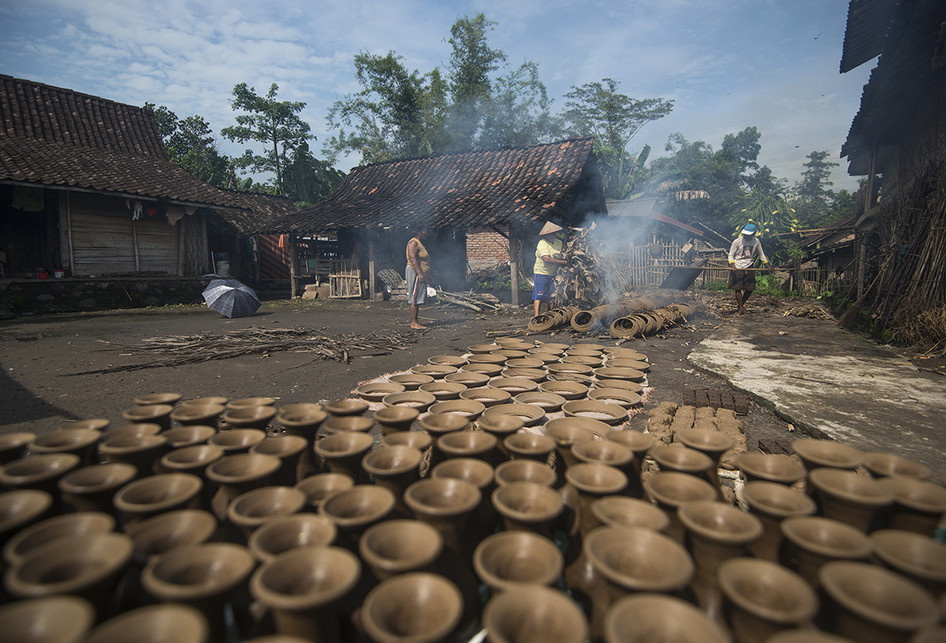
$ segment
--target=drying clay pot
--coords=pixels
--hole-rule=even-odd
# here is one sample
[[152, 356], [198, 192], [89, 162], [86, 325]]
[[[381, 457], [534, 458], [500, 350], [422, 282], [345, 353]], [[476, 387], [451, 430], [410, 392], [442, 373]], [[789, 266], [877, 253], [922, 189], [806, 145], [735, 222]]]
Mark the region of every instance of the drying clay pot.
[[792, 444], [793, 451], [801, 458], [804, 465], [809, 471], [820, 467], [824, 467], [853, 470], [863, 461], [863, 454], [855, 448], [835, 441], [806, 438], [795, 440]]
[[588, 624], [580, 608], [562, 592], [538, 585], [532, 585], [513, 588], [495, 595], [485, 606], [482, 620], [490, 641], [505, 643], [551, 641], [558, 643], [581, 643], [588, 638]]
[[650, 503], [639, 499], [617, 496], [610, 496], [599, 499], [592, 503], [591, 510], [595, 517], [603, 526], [622, 527], [642, 527], [659, 531], [664, 531], [670, 526], [670, 519], [664, 511]]
[[590, 508], [595, 501], [604, 497], [618, 494], [624, 490], [627, 485], [627, 478], [621, 470], [604, 464], [580, 462], [568, 468], [565, 473], [566, 482], [578, 492], [578, 512], [579, 531], [584, 538], [600, 524]]
[[0, 493], [0, 544], [6, 543], [7, 539], [21, 529], [42, 519], [51, 509], [53, 505], [53, 497], [47, 492], [31, 489], [21, 489]]
[[216, 428], [206, 425], [197, 424], [178, 427], [160, 434], [167, 438], [169, 447], [171, 450], [190, 446], [204, 444], [210, 437], [216, 433]]
[[278, 484], [290, 486], [296, 484], [300, 478], [299, 473], [299, 464], [304, 452], [309, 448], [309, 442], [300, 435], [285, 434], [277, 436], [270, 436], [252, 446], [249, 452], [279, 457], [281, 464], [274, 481]]
[[115, 617], [93, 629], [83, 643], [137, 643], [142, 640], [142, 633], [146, 632], [148, 641], [152, 643], [205, 643], [209, 636], [209, 627], [204, 617], [197, 609], [184, 605], [153, 605], [132, 610]]
[[183, 426], [194, 425], [201, 425], [215, 427], [219, 419], [225, 410], [224, 405], [211, 403], [205, 404], [201, 404], [191, 403], [182, 405], [171, 412], [170, 418]]
[[935, 596], [943, 595], [946, 590], [946, 544], [936, 541], [930, 537], [906, 531], [891, 529], [874, 531], [870, 536], [875, 556], [888, 568], [914, 581]]
[[161, 513], [188, 508], [195, 508], [199, 501], [198, 495], [204, 485], [198, 476], [184, 473], [169, 473], [156, 475], [129, 483], [123, 487], [115, 494], [114, 505], [124, 523], [128, 525]]
[[889, 527], [910, 531], [932, 537], [946, 510], [946, 489], [929, 481], [899, 476], [894, 476], [878, 480], [879, 484], [894, 494], [894, 502], [889, 515]]
[[233, 407], [232, 402], [222, 415], [222, 420], [233, 428], [238, 429], [253, 429], [266, 430], [273, 419], [276, 415], [276, 410], [271, 406], [243, 406]]
[[805, 467], [798, 461], [789, 456], [780, 454], [771, 454], [753, 453], [740, 455], [737, 459], [737, 464], [745, 481], [749, 482], [759, 480], [787, 485], [791, 485], [805, 478], [807, 474]]
[[226, 519], [227, 508], [233, 499], [246, 492], [256, 488], [265, 486], [273, 480], [281, 465], [280, 459], [274, 456], [252, 453], [226, 455], [210, 463], [206, 468], [206, 475], [209, 480], [218, 485], [219, 489], [213, 500], [213, 512], [221, 521]]
[[375, 439], [367, 433], [346, 431], [332, 434], [317, 442], [315, 446], [315, 452], [324, 459], [330, 471], [347, 475], [357, 482], [366, 481], [367, 477], [361, 465], [362, 458], [372, 447]]
[[494, 508], [500, 515], [506, 530], [523, 530], [532, 531], [551, 539], [556, 524], [564, 508], [561, 495], [555, 490], [547, 486], [532, 482], [514, 482], [494, 489], [491, 497]]
[[749, 547], [756, 557], [763, 558], [772, 562], [779, 562], [779, 550], [782, 538], [779, 524], [785, 519], [792, 516], [805, 516], [815, 514], [816, 506], [813, 500], [801, 491], [778, 483], [763, 481], [752, 481], [745, 484], [743, 488], [743, 495], [750, 512], [760, 520], [763, 526], [763, 535]]
[[556, 475], [554, 470], [543, 462], [532, 460], [512, 460], [500, 464], [495, 470], [496, 483], [500, 486], [522, 481], [537, 483], [551, 488], [556, 482]]
[[382, 582], [369, 593], [362, 606], [361, 617], [368, 636], [378, 643], [391, 643], [410, 640], [419, 643], [443, 641], [457, 627], [463, 613], [463, 600], [457, 587], [449, 580], [441, 576], [427, 573], [412, 573], [392, 577]]
[[285, 515], [270, 519], [254, 531], [249, 539], [248, 546], [253, 555], [262, 563], [270, 562], [280, 555], [290, 550], [306, 547], [327, 547], [334, 543], [337, 533], [337, 529], [333, 521], [325, 516], [303, 513]]
[[446, 549], [458, 552], [471, 552], [476, 543], [470, 541], [472, 531], [467, 530], [468, 523], [481, 503], [482, 495], [477, 487], [460, 479], [446, 478], [432, 478], [414, 483], [404, 491], [404, 501], [415, 517], [438, 530], [442, 537]]
[[70, 453], [53, 453], [40, 455], [31, 455], [9, 463], [0, 468], [0, 485], [12, 489], [33, 489], [46, 492], [53, 498], [54, 507], [58, 506], [60, 496], [58, 483], [61, 478], [78, 467], [81, 462], [80, 456]]
[[375, 484], [388, 488], [398, 500], [397, 507], [400, 513], [407, 515], [407, 508], [401, 499], [406, 488], [420, 479], [420, 464], [423, 457], [422, 452], [414, 447], [383, 445], [370, 452], [363, 457], [362, 466], [366, 472], [371, 475]]
[[689, 474], [674, 472], [659, 472], [647, 480], [644, 484], [647, 494], [656, 505], [667, 513], [670, 519], [670, 524], [666, 533], [673, 539], [682, 544], [684, 540], [684, 532], [683, 527], [677, 516], [677, 509], [686, 502], [717, 499], [717, 491], [705, 480]]
[[863, 464], [870, 474], [876, 478], [891, 476], [902, 476], [923, 479], [929, 479], [932, 475], [932, 470], [925, 465], [896, 455], [877, 452], [863, 453]]
[[368, 527], [383, 520], [394, 510], [396, 499], [390, 490], [376, 485], [356, 485], [351, 488], [339, 491], [327, 497], [320, 507], [321, 513], [334, 521], [339, 532], [338, 543], [353, 552], [357, 552], [357, 543], [360, 536]]
[[217, 530], [217, 522], [213, 515], [208, 512], [200, 510], [179, 510], [160, 514], [132, 525], [125, 531], [134, 543], [134, 552], [136, 561], [142, 564], [151, 558], [158, 556], [178, 547], [202, 544], [212, 538]]
[[80, 597], [63, 595], [15, 601], [0, 607], [0, 625], [7, 640], [26, 643], [80, 643], [88, 630], [94, 623], [96, 617], [94, 607], [86, 600]]
[[342, 399], [330, 403], [324, 406], [324, 410], [330, 415], [335, 416], [362, 415], [368, 408], [368, 404], [362, 400], [352, 399]]
[[[537, 461], [544, 464], [549, 460], [549, 456], [556, 448], [556, 443], [550, 436], [531, 433], [514, 433], [503, 439], [503, 446], [513, 459], [524, 459]], [[512, 419], [512, 416], [503, 416]]]
[[351, 488], [355, 484], [353, 479], [348, 475], [336, 473], [323, 473], [308, 477], [298, 483], [294, 486], [306, 495], [309, 511], [318, 511], [324, 501], [330, 496], [336, 492]]
[[86, 534], [109, 533], [115, 526], [115, 520], [110, 514], [99, 512], [79, 512], [51, 517], [21, 530], [11, 537], [3, 547], [3, 559], [11, 566], [18, 564], [34, 550], [47, 544], [66, 538], [70, 539]]
[[215, 434], [208, 439], [207, 444], [218, 447], [224, 451], [225, 455], [232, 455], [244, 453], [248, 453], [251, 447], [263, 441], [266, 437], [266, 432], [260, 429], [250, 428], [245, 428], [241, 429], [233, 429], [219, 432]]
[[168, 392], [166, 393], [153, 393], [140, 396], [134, 398], [133, 401], [135, 405], [144, 406], [162, 404], [173, 406], [182, 398], [182, 395], [177, 393]]
[[24, 457], [30, 444], [36, 436], [31, 432], [19, 432], [15, 433], [10, 433], [0, 434], [0, 466], [10, 462]]
[[100, 431], [89, 429], [58, 429], [39, 435], [33, 440], [30, 446], [30, 452], [35, 455], [62, 453], [70, 453], [79, 456], [83, 464], [93, 464], [95, 460], [95, 448], [102, 436]]
[[648, 593], [643, 593], [622, 598], [613, 605], [607, 615], [604, 627], [604, 638], [607, 643], [649, 643], [653, 641], [699, 641], [703, 643], [728, 643], [730, 639], [727, 633], [703, 613], [687, 602], [671, 596]]
[[374, 412], [373, 415], [374, 420], [381, 428], [382, 434], [387, 435], [396, 432], [409, 431], [412, 424], [418, 417], [420, 413], [416, 408], [395, 406], [391, 407], [385, 407]]
[[863, 532], [851, 526], [832, 519], [810, 516], [797, 516], [784, 519], [780, 526], [784, 540], [780, 557], [782, 563], [795, 571], [813, 587], [819, 587], [819, 570], [826, 563], [835, 560], [867, 560], [871, 553], [872, 547], [870, 540]]
[[359, 541], [359, 555], [370, 568], [378, 581], [383, 581], [396, 575], [421, 571], [430, 571], [443, 547], [442, 537], [438, 531], [426, 523], [415, 520], [389, 520], [375, 525], [366, 530]]
[[306, 496], [302, 491], [286, 486], [269, 486], [249, 491], [235, 498], [228, 507], [227, 517], [230, 523], [241, 529], [247, 539], [256, 529], [267, 521], [275, 517], [296, 513], [302, 510], [306, 503]]
[[103, 512], [115, 515], [114, 497], [118, 490], [134, 479], [138, 471], [133, 465], [121, 463], [104, 463], [77, 469], [60, 478], [58, 485], [64, 506], [74, 511], [84, 511]]
[[851, 525], [866, 533], [873, 529], [881, 511], [893, 503], [894, 494], [881, 483], [851, 471], [821, 468], [810, 471], [808, 481], [815, 493], [822, 515]]
[[553, 542], [534, 533], [523, 531], [504, 531], [492, 535], [483, 540], [474, 551], [473, 562], [478, 577], [495, 592], [511, 589], [520, 584], [537, 584], [550, 586], [560, 578], [564, 564], [562, 554]]
[[438, 438], [435, 447], [446, 458], [478, 458], [492, 464], [498, 463], [497, 438], [484, 431], [465, 431], [448, 433]]
[[374, 421], [372, 417], [361, 416], [357, 415], [347, 415], [345, 416], [330, 416], [322, 425], [322, 431], [326, 434], [332, 434], [340, 432], [368, 432], [374, 425]]
[[143, 435], [137, 436], [119, 435], [117, 436], [110, 436], [101, 442], [98, 448], [100, 457], [108, 462], [130, 464], [136, 468], [138, 477], [144, 477], [152, 474], [156, 464], [168, 449], [167, 438], [162, 435]]

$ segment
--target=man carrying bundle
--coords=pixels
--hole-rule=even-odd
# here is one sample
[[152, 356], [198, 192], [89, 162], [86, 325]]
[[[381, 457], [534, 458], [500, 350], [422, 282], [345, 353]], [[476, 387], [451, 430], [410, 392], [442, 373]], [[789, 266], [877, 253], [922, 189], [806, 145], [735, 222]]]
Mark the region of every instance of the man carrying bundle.
[[564, 241], [556, 235], [564, 229], [551, 222], [546, 222], [539, 233], [540, 239], [535, 250], [533, 302], [535, 316], [539, 316], [542, 301], [549, 301], [554, 289], [554, 278], [560, 266], [567, 263], [563, 258]]
[[731, 245], [728, 255], [729, 265], [732, 269], [729, 275], [728, 282], [729, 289], [734, 290], [739, 315], [745, 314], [745, 303], [755, 289], [756, 283], [755, 273], [751, 269], [756, 258], [760, 259], [764, 266], [768, 266], [768, 261], [764, 253], [760, 242], [756, 235], [757, 229], [756, 224], [748, 223]]

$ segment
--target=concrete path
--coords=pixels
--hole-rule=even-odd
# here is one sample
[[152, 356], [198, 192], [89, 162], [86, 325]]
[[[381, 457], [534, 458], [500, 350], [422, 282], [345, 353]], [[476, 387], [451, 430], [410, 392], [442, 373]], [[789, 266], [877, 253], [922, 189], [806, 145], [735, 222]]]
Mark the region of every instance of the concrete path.
[[863, 451], [880, 451], [900, 455], [923, 463], [940, 472], [946, 469], [946, 377], [921, 371], [895, 352], [835, 326], [832, 322], [754, 312], [742, 317], [731, 318], [687, 356], [694, 365], [725, 377], [733, 387], [753, 397], [758, 403], [768, 406], [787, 421], [815, 436], [843, 441]]

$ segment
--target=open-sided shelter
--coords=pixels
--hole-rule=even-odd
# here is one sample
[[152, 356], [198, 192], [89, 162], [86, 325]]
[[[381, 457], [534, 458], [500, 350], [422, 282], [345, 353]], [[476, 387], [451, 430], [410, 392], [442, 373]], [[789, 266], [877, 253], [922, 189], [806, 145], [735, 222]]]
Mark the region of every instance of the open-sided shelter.
[[[405, 249], [411, 227], [424, 224], [432, 230], [428, 246], [433, 258], [434, 271], [447, 289], [465, 282], [470, 249], [484, 236], [492, 243], [505, 243], [510, 269], [513, 304], [518, 304], [518, 279], [520, 267], [529, 275], [537, 232], [547, 220], [567, 226], [578, 226], [589, 214], [606, 215], [604, 196], [591, 138], [578, 138], [527, 147], [482, 151], [385, 162], [355, 168], [326, 200], [279, 221], [267, 232], [291, 234], [294, 245], [301, 238], [334, 233], [367, 280], [368, 290], [373, 296], [378, 272], [385, 268], [403, 273], [406, 261]], [[302, 276], [295, 265], [294, 287], [310, 277]]]

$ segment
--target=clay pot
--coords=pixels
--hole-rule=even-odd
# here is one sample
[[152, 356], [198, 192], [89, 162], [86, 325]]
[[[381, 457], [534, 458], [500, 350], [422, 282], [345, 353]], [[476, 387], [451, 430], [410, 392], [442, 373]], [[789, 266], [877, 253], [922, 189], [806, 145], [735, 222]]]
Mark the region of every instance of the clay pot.
[[491, 497], [494, 508], [501, 516], [505, 529], [533, 531], [550, 539], [564, 507], [561, 495], [554, 489], [538, 483], [519, 481], [501, 486], [494, 490]]
[[213, 537], [217, 528], [217, 522], [213, 515], [208, 512], [200, 510], [185, 509], [163, 513], [139, 522], [128, 527], [126, 533], [134, 543], [134, 557], [136, 562], [142, 565], [151, 559], [179, 547], [203, 544]]
[[878, 479], [879, 484], [894, 494], [894, 501], [889, 516], [889, 528], [910, 531], [932, 537], [946, 509], [946, 489], [929, 481], [900, 476]]
[[19, 459], [25, 456], [29, 447], [36, 435], [31, 432], [18, 432], [10, 433], [0, 434], [0, 466], [15, 460]]
[[250, 397], [248, 398], [243, 398], [230, 401], [225, 404], [226, 409], [232, 409], [249, 407], [268, 406], [274, 406], [276, 399], [271, 397]]
[[249, 548], [258, 561], [265, 563], [273, 561], [278, 556], [290, 550], [308, 547], [327, 547], [334, 543], [337, 533], [337, 529], [333, 521], [325, 516], [302, 513], [279, 516], [267, 521], [253, 532], [248, 541]]
[[255, 566], [255, 561], [246, 548], [228, 543], [206, 543], [197, 545], [175, 548], [149, 561], [141, 575], [141, 581], [145, 590], [156, 599], [165, 602], [183, 603], [200, 610], [207, 622], [212, 642], [225, 640], [225, 608], [237, 589], [243, 585]]
[[342, 399], [330, 403], [324, 406], [324, 410], [331, 416], [339, 417], [344, 416], [361, 415], [368, 409], [369, 405], [362, 400], [356, 399]]
[[132, 610], [115, 617], [93, 629], [82, 643], [136, 643], [142, 640], [143, 636], [151, 643], [207, 643], [210, 633], [206, 619], [197, 609], [184, 605], [153, 605]]
[[611, 466], [623, 471], [628, 468], [633, 468], [634, 455], [630, 448], [617, 442], [606, 440], [580, 440], [572, 444], [571, 452], [579, 462], [590, 463], [597, 463]]
[[[548, 462], [550, 454], [556, 450], [556, 442], [550, 436], [531, 433], [514, 433], [503, 439], [503, 446], [512, 458], [518, 460], [524, 459], [537, 461], [543, 464]], [[501, 416], [499, 417], [513, 418], [513, 416]]]
[[481, 581], [487, 584], [493, 592], [508, 590], [522, 584], [535, 584], [551, 586], [561, 577], [564, 565], [562, 554], [554, 543], [546, 538], [527, 531], [504, 531], [492, 535], [483, 540], [475, 549], [473, 557], [474, 568]]
[[306, 502], [306, 496], [302, 491], [286, 486], [269, 486], [249, 491], [235, 498], [229, 505], [227, 515], [228, 520], [243, 532], [244, 537], [248, 539], [255, 529], [271, 518], [296, 513], [302, 510]]
[[114, 505], [125, 525], [129, 525], [162, 513], [188, 508], [196, 508], [199, 504], [199, 494], [204, 483], [198, 476], [185, 473], [169, 473], [156, 475], [129, 483], [120, 489], [114, 496]]
[[555, 468], [559, 478], [559, 483], [564, 482], [564, 473], [567, 468], [579, 461], [571, 452], [571, 447], [575, 442], [594, 439], [596, 433], [578, 418], [562, 418], [547, 422], [544, 427], [546, 434], [556, 442], [556, 451]]
[[422, 571], [429, 571], [442, 551], [443, 543], [440, 533], [431, 526], [420, 520], [390, 520], [376, 524], [366, 530], [359, 541], [359, 555], [371, 569], [374, 576], [379, 582], [400, 574]]
[[934, 625], [939, 617], [938, 607], [932, 596], [915, 583], [889, 570], [863, 563], [836, 561], [824, 565], [819, 574], [821, 585], [829, 604], [825, 612], [830, 620], [827, 629], [852, 640], [867, 643], [890, 643], [907, 641], [913, 633], [922, 628]]
[[421, 451], [413, 447], [401, 446], [382, 446], [364, 455], [362, 462], [362, 468], [371, 475], [375, 484], [388, 488], [393, 494], [397, 500], [397, 508], [401, 514], [408, 515], [408, 510], [402, 499], [404, 491], [407, 487], [420, 479], [420, 464], [422, 457]]
[[431, 472], [431, 478], [450, 478], [459, 479], [474, 485], [484, 494], [491, 492], [491, 488], [494, 481], [494, 468], [482, 460], [471, 458], [452, 458], [436, 466]]
[[499, 465], [495, 470], [495, 482], [500, 486], [522, 481], [537, 483], [551, 488], [556, 482], [556, 475], [554, 470], [542, 462], [527, 459], [525, 460], [512, 460]]
[[486, 605], [483, 612], [483, 623], [489, 640], [499, 643], [509, 643], [551, 641], [559, 643], [581, 643], [587, 639], [589, 632], [587, 620], [579, 607], [562, 592], [541, 586], [532, 585], [513, 588], [494, 595]]
[[206, 477], [220, 487], [213, 499], [213, 512], [221, 522], [226, 519], [228, 508], [233, 499], [253, 489], [266, 486], [273, 481], [281, 465], [280, 459], [274, 456], [254, 453], [227, 455], [215, 460], [206, 467]]
[[382, 582], [368, 594], [362, 606], [361, 616], [364, 627], [370, 639], [378, 643], [389, 643], [411, 640], [420, 643], [443, 641], [457, 627], [463, 613], [463, 600], [458, 589], [450, 580], [438, 575], [420, 572], [395, 576]]
[[95, 463], [95, 448], [102, 435], [100, 431], [89, 429], [57, 429], [48, 433], [38, 435], [32, 442], [30, 446], [30, 452], [35, 455], [62, 453], [71, 453], [80, 457], [82, 463], [87, 465]]
[[318, 511], [326, 498], [338, 491], [349, 489], [355, 484], [353, 479], [348, 475], [336, 473], [325, 473], [307, 477], [294, 486], [306, 495], [308, 507], [308, 511]]
[[817, 588], [819, 584], [819, 570], [825, 564], [834, 560], [867, 560], [872, 550], [871, 541], [863, 532], [847, 524], [825, 518], [809, 516], [797, 516], [784, 519], [779, 527], [784, 539], [780, 558], [782, 564], [794, 570], [813, 587]]
[[491, 415], [489, 416], [481, 417], [477, 423], [477, 427], [495, 437], [501, 443], [508, 437], [514, 434], [524, 426], [522, 419], [512, 415]]
[[753, 453], [740, 455], [737, 459], [737, 464], [746, 482], [757, 481], [763, 481], [787, 485], [792, 485], [801, 480], [807, 475], [805, 467], [797, 460], [789, 456], [780, 454], [771, 454]]
[[355, 553], [358, 549], [358, 540], [363, 532], [372, 525], [382, 521], [394, 510], [396, 499], [390, 490], [380, 486], [362, 484], [334, 493], [324, 500], [319, 510], [322, 514], [332, 519], [338, 529], [338, 544]]
[[122, 417], [126, 420], [132, 423], [152, 423], [160, 425], [162, 432], [171, 429], [171, 414], [175, 407], [168, 404], [151, 404], [153, 405], [136, 406], [126, 410], [122, 413]]
[[580, 462], [566, 469], [565, 477], [568, 484], [578, 492], [578, 500], [579, 504], [577, 509], [579, 530], [582, 537], [586, 537], [594, 529], [601, 526], [591, 509], [591, 505], [600, 498], [621, 493], [627, 485], [627, 478], [621, 470], [604, 464]]
[[167, 438], [169, 447], [171, 450], [195, 445], [204, 444], [212, 436], [217, 432], [214, 427], [202, 425], [188, 425], [169, 430], [161, 434]]
[[592, 602], [591, 634], [592, 638], [600, 637], [603, 632], [605, 617], [611, 605], [629, 593], [642, 592], [674, 593], [682, 591], [690, 582], [694, 573], [694, 565], [690, 556], [683, 547], [666, 536], [653, 530], [637, 527], [601, 527], [591, 532], [584, 541], [583, 552], [592, 565], [597, 577], [597, 586], [591, 590]]
[[22, 489], [0, 493], [0, 545], [4, 544], [16, 532], [40, 520], [50, 512], [54, 502], [52, 496], [47, 492], [31, 489]]
[[362, 458], [372, 447], [374, 443], [373, 437], [366, 433], [360, 432], [345, 431], [332, 434], [317, 442], [315, 446], [316, 453], [322, 457], [331, 472], [344, 474], [349, 476], [357, 482], [367, 482], [367, 475], [361, 465]]
[[654, 445], [654, 436], [636, 431], [615, 429], [605, 434], [605, 439], [625, 446], [631, 450], [634, 457], [633, 464], [628, 466], [623, 469], [629, 480], [626, 494], [635, 498], [644, 498], [644, 490], [641, 478], [641, 469], [645, 456]]
[[204, 503], [209, 505], [216, 485], [212, 483], [207, 476], [207, 468], [212, 464], [220, 460], [224, 455], [224, 451], [220, 447], [203, 444], [198, 444], [172, 450], [163, 456], [159, 462], [158, 468], [162, 471], [193, 474], [201, 478], [204, 483], [203, 497]]
[[400, 431], [387, 434], [383, 437], [381, 443], [386, 446], [409, 446], [418, 449], [423, 452], [430, 448], [433, 442], [431, 435], [425, 431]]
[[194, 398], [183, 401], [179, 403], [179, 406], [194, 405], [201, 406], [209, 404], [217, 404], [225, 406], [229, 403], [229, 399], [227, 397], [217, 396], [210, 396], [208, 397]]
[[141, 423], [139, 424], [129, 424], [111, 429], [103, 436], [102, 440], [104, 441], [119, 437], [124, 438], [139, 438], [145, 436], [153, 436], [161, 434], [161, 426], [157, 424], [147, 423]]
[[763, 525], [755, 516], [724, 503], [711, 501], [699, 501], [683, 504], [678, 511], [678, 516], [686, 531], [688, 548], [694, 560], [696, 570], [691, 586], [700, 606], [714, 621], [722, 622], [721, 607], [722, 598], [717, 581], [717, 574], [720, 564], [728, 559], [746, 555], [749, 546], [763, 534]]
[[61, 478], [78, 467], [82, 459], [77, 455], [69, 453], [53, 453], [41, 455], [31, 455], [9, 463], [0, 467], [0, 484], [9, 489], [34, 489], [46, 492], [53, 498], [53, 510], [58, 508], [60, 495], [58, 487], [58, 483]]
[[19, 531], [9, 539], [3, 547], [3, 559], [11, 566], [19, 564], [34, 550], [47, 544], [65, 538], [74, 538], [85, 534], [108, 533], [115, 527], [115, 519], [108, 514], [97, 512], [80, 512], [51, 517]]
[[374, 412], [373, 415], [374, 420], [381, 428], [382, 435], [387, 435], [393, 433], [403, 431], [409, 431], [412, 424], [416, 420], [420, 413], [417, 408], [397, 406], [385, 407]]
[[224, 413], [225, 409], [222, 404], [185, 404], [171, 412], [171, 419], [184, 426], [191, 425], [200, 425], [216, 427], [220, 416]]
[[335, 547], [307, 547], [286, 552], [260, 567], [249, 582], [253, 596], [270, 610], [278, 634], [285, 636], [297, 636], [320, 643], [341, 641], [344, 616], [339, 604], [356, 586], [362, 569], [357, 558], [348, 551]]
[[946, 590], [946, 545], [927, 536], [905, 531], [891, 529], [874, 531], [869, 537], [872, 542], [874, 554], [888, 568], [912, 580], [935, 596], [943, 595]]
[[452, 478], [433, 478], [416, 482], [404, 491], [404, 501], [415, 517], [436, 529], [442, 537], [445, 548], [454, 552], [461, 552], [468, 558], [476, 543], [470, 542], [472, 533], [467, 528], [482, 499], [481, 491], [475, 486], [463, 480]]
[[678, 598], [657, 594], [642, 593], [625, 597], [613, 604], [606, 617], [604, 628], [604, 638], [607, 643], [648, 643], [652, 641], [700, 641], [704, 643], [728, 643], [730, 639], [728, 633], [704, 614], [686, 602]]
[[796, 440], [792, 443], [793, 450], [801, 459], [806, 469], [810, 471], [822, 467], [854, 470], [863, 461], [863, 454], [858, 450], [845, 444], [829, 440], [804, 438]]
[[670, 526], [670, 519], [664, 511], [650, 503], [639, 499], [617, 496], [608, 496], [597, 500], [591, 504], [591, 512], [601, 525], [616, 527], [642, 527], [658, 531], [664, 531]]
[[867, 533], [876, 527], [881, 511], [893, 503], [894, 494], [881, 483], [853, 472], [836, 469], [816, 469], [809, 472], [808, 481], [814, 490], [821, 514], [826, 517], [835, 519], [853, 526]]
[[283, 427], [286, 433], [304, 438], [308, 445], [303, 451], [298, 464], [297, 476], [300, 481], [312, 473], [316, 467], [313, 455], [312, 447], [315, 441], [317, 432], [328, 416], [321, 405], [309, 403], [298, 403], [285, 406], [278, 410], [277, 420]]
[[759, 519], [763, 527], [762, 536], [748, 546], [755, 556], [774, 562], [779, 562], [779, 550], [782, 539], [780, 524], [787, 517], [813, 515], [817, 509], [813, 500], [801, 491], [781, 484], [763, 481], [753, 481], [745, 484], [743, 488], [743, 495], [750, 512]]
[[710, 481], [715, 487], [720, 488], [717, 470], [721, 459], [725, 453], [734, 446], [735, 442], [733, 438], [717, 430], [703, 429], [692, 429], [676, 432], [675, 437], [680, 443], [709, 457], [713, 462], [713, 466], [709, 471]]
[[99, 456], [108, 462], [129, 464], [135, 467], [138, 477], [144, 477], [152, 474], [156, 463], [167, 450], [167, 437], [159, 435], [143, 435], [138, 437], [126, 436], [110, 436], [99, 444]]
[[890, 476], [899, 476], [923, 479], [929, 479], [932, 475], [932, 470], [927, 466], [915, 461], [896, 455], [878, 452], [863, 453], [863, 464], [872, 477], [879, 478]]
[[849, 639], [841, 637], [822, 631], [808, 628], [793, 629], [783, 630], [766, 640], [766, 643], [852, 643]]
[[372, 417], [361, 416], [357, 415], [348, 415], [344, 416], [330, 416], [322, 425], [322, 432], [328, 435], [340, 432], [361, 432], [365, 433], [369, 432], [374, 425], [374, 421]]
[[678, 472], [693, 475], [707, 480], [717, 492], [717, 498], [722, 498], [715, 470], [717, 465], [709, 456], [690, 448], [671, 445], [663, 445], [652, 448], [650, 454], [657, 463], [661, 472]]
[[677, 515], [677, 508], [687, 502], [713, 500], [717, 498], [717, 491], [705, 480], [692, 475], [676, 472], [660, 472], [655, 474], [644, 483], [647, 494], [653, 502], [667, 514], [670, 520], [670, 524], [666, 531], [667, 535], [682, 545], [684, 541], [684, 528]]
[[275, 479], [276, 484], [290, 486], [295, 485], [299, 479], [299, 463], [304, 451], [309, 447], [308, 443], [302, 436], [288, 434], [268, 437], [252, 446], [250, 452], [278, 457], [282, 463], [276, 474]]
[[266, 436], [266, 432], [260, 429], [250, 428], [244, 428], [240, 429], [233, 429], [219, 432], [215, 434], [208, 439], [207, 444], [218, 447], [224, 451], [224, 455], [232, 455], [244, 453], [248, 453], [253, 446], [265, 440]]
[[481, 459], [492, 465], [498, 464], [497, 438], [484, 431], [464, 431], [444, 434], [438, 438], [435, 447], [446, 458], [476, 458]]
[[7, 591], [16, 598], [42, 597], [63, 594], [79, 595], [92, 603], [100, 620], [111, 616], [115, 584], [130, 560], [133, 548], [132, 540], [123, 534], [109, 532], [105, 533], [87, 533], [53, 541], [34, 549], [19, 562], [8, 570], [4, 580]]
[[809, 585], [798, 575], [779, 565], [763, 560], [744, 558], [734, 558], [722, 563], [719, 568], [718, 581], [724, 596], [724, 612], [735, 643], [753, 643], [766, 640], [781, 630], [808, 625], [818, 610], [818, 598]]
[[94, 623], [96, 617], [94, 608], [87, 600], [74, 596], [63, 595], [16, 601], [0, 607], [0, 625], [7, 640], [25, 643], [80, 643], [88, 630]]
[[276, 414], [275, 409], [271, 406], [246, 406], [234, 407], [230, 406], [224, 412], [222, 416], [222, 420], [231, 427], [238, 429], [251, 429], [266, 430]]
[[134, 404], [141, 406], [158, 405], [157, 404], [174, 406], [181, 399], [182, 395], [177, 393], [153, 393], [135, 397], [133, 400]]
[[89, 429], [101, 431], [105, 430], [110, 424], [110, 420], [103, 418], [91, 418], [85, 419], [61, 422], [58, 428], [61, 429]]
[[419, 425], [433, 437], [438, 438], [444, 434], [451, 432], [467, 430], [471, 425], [470, 419], [464, 415], [447, 413], [427, 415], [419, 421]]
[[77, 511], [102, 512], [118, 516], [113, 502], [116, 492], [135, 478], [139, 471], [133, 465], [123, 463], [107, 463], [88, 466], [74, 470], [59, 479], [58, 486], [61, 493], [62, 503], [68, 510]]

